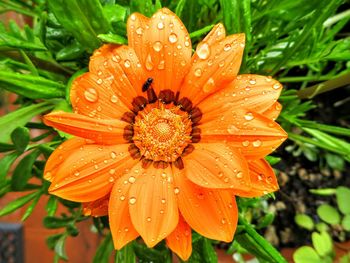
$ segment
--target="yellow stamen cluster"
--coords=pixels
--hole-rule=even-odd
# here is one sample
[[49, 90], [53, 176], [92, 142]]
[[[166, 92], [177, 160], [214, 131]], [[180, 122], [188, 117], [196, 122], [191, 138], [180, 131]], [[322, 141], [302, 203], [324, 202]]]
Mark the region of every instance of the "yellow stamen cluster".
[[158, 161], [173, 162], [181, 155], [185, 147], [190, 143], [191, 122], [187, 113], [182, 111], [176, 106], [172, 104], [165, 105], [161, 103], [157, 102], [156, 103], [147, 105], [145, 109], [139, 112], [135, 119], [134, 128], [134, 135], [133, 140], [135, 144], [139, 149], [141, 153], [146, 159], [150, 159], [154, 161]]

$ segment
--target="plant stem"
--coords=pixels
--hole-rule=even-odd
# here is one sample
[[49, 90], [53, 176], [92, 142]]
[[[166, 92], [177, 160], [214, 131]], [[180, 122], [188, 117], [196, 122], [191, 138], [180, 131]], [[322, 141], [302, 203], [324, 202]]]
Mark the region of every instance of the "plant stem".
[[298, 91], [297, 94], [299, 98], [304, 99], [310, 99], [319, 94], [336, 89], [337, 88], [350, 84], [350, 72], [343, 75], [333, 79], [324, 82], [304, 89]]
[[251, 224], [247, 222], [243, 216], [239, 215], [238, 223], [243, 226], [248, 235], [255, 240], [256, 243], [260, 245], [263, 250], [279, 263], [287, 263], [286, 259], [264, 238], [253, 228]]

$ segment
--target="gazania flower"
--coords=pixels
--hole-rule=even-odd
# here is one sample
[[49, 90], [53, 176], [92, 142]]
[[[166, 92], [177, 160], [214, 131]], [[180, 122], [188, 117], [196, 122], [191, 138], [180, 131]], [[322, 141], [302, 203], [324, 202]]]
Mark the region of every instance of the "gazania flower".
[[278, 99], [282, 85], [269, 77], [254, 75], [237, 75], [241, 63], [245, 41], [243, 33], [225, 37], [224, 27], [218, 23], [197, 47], [193, 55], [189, 35], [179, 18], [167, 9], [161, 9], [149, 19], [139, 14], [131, 14], [127, 26], [129, 46], [104, 45], [94, 53], [90, 60], [89, 71], [75, 80], [70, 95], [74, 113], [55, 112], [45, 116], [45, 123], [75, 136], [58, 147], [48, 160], [44, 177], [52, 182], [49, 191], [53, 194], [69, 200], [84, 202], [85, 214], [102, 215], [108, 211], [111, 230], [115, 248], [120, 249], [126, 244], [140, 235], [150, 248], [165, 238], [168, 246], [184, 260], [191, 255], [191, 228], [208, 238], [230, 242], [236, 229], [238, 212], [234, 196], [254, 197], [278, 190], [277, 180], [270, 165], [263, 159], [286, 139], [286, 134], [280, 126], [274, 122], [281, 109]]

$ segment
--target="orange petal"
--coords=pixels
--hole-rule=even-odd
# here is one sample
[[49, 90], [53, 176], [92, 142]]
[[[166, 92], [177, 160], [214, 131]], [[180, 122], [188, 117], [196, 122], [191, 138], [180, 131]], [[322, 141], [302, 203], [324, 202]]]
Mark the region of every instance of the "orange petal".
[[102, 80], [101, 76], [90, 72], [82, 75], [75, 79], [72, 85], [70, 96], [74, 111], [76, 113], [91, 117], [97, 118], [108, 119], [119, 119], [122, 117], [123, 113], [129, 110], [120, 100], [116, 92], [109, 87], [111, 86], [109, 82]]
[[100, 199], [90, 202], [84, 203], [82, 204], [83, 208], [83, 214], [86, 216], [90, 216], [99, 217], [108, 215], [108, 207], [109, 199], [110, 195], [108, 194]]
[[189, 225], [188, 225], [180, 214], [179, 217], [179, 221], [176, 228], [175, 229], [166, 239], [166, 243], [169, 248], [174, 252], [184, 261], [188, 260], [192, 252], [192, 240], [191, 229]]
[[[212, 29], [206, 36], [203, 40], [203, 42], [208, 44], [210, 46], [217, 42], [222, 40], [225, 39], [226, 35], [226, 31], [224, 25], [221, 23], [217, 23]], [[197, 57], [198, 59], [198, 55], [196, 52], [193, 57], [193, 58]]]
[[261, 159], [259, 160], [250, 160], [248, 161], [251, 183], [252, 188], [248, 191], [240, 190], [233, 190], [234, 194], [239, 196], [246, 197], [259, 197], [278, 190], [279, 188], [276, 176], [272, 168], [266, 160]]
[[116, 178], [120, 177], [125, 171], [134, 165], [138, 161], [131, 158], [128, 152], [128, 144], [123, 144], [110, 146], [90, 144], [70, 151], [70, 154], [59, 167], [53, 175], [53, 180], [49, 189], [50, 193], [72, 201], [83, 202], [87, 202], [94, 201], [105, 196], [109, 193]]
[[111, 144], [124, 143], [127, 141], [123, 138], [124, 130], [126, 123], [120, 120], [106, 120], [90, 118], [83, 115], [72, 113], [68, 113], [59, 111], [57, 112], [53, 112], [44, 116], [44, 123], [49, 126], [51, 126], [64, 132], [80, 137], [92, 140], [98, 143], [105, 144]]
[[134, 226], [144, 240], [148, 247], [153, 247], [172, 232], [175, 228], [178, 222], [178, 209], [175, 197], [172, 179], [172, 172], [170, 166], [162, 169], [158, 169], [151, 166], [146, 169], [141, 168], [141, 163], [130, 172], [130, 174], [140, 174], [135, 183], [131, 187], [129, 194], [129, 206], [131, 218]]
[[212, 188], [225, 188], [250, 190], [250, 180], [247, 163], [243, 156], [238, 151], [238, 150], [222, 143], [196, 143], [194, 152], [183, 158], [184, 166], [185, 167], [184, 172], [187, 177], [194, 183], [203, 187]]
[[275, 103], [262, 113], [262, 115], [270, 119], [275, 120], [277, 119], [280, 114], [281, 110], [282, 110], [282, 106], [279, 102], [275, 102]]
[[50, 156], [46, 163], [44, 171], [44, 179], [45, 179], [51, 182], [53, 178], [52, 177], [57, 171], [57, 170], [62, 163], [71, 155], [71, 151], [73, 151], [81, 147], [87, 143], [86, 140], [81, 138], [76, 137], [74, 138], [68, 139], [68, 140], [64, 142], [54, 150], [54, 151]]
[[175, 191], [177, 194], [179, 208], [186, 222], [196, 231], [200, 234], [208, 238], [228, 242], [232, 241], [237, 224], [238, 218], [238, 211], [235, 200], [229, 191], [203, 188], [193, 183], [184, 175], [183, 170], [174, 170], [174, 181], [176, 186]]
[[140, 235], [138, 233], [135, 229], [131, 221], [129, 210], [128, 202], [128, 193], [131, 187], [131, 184], [129, 180], [129, 175], [127, 174], [117, 180], [112, 190], [109, 205], [109, 222], [114, 244], [115, 249], [119, 250], [128, 243]]
[[[117, 104], [119, 100], [130, 109], [132, 109], [132, 100], [136, 97], [142, 95], [142, 86], [147, 79], [147, 77], [134, 50], [127, 46], [105, 45], [94, 53], [90, 60], [89, 69], [94, 75], [99, 77], [98, 82], [106, 87], [103, 90], [105, 93], [106, 100], [108, 100], [109, 105]], [[105, 108], [104, 104], [100, 104], [100, 107]]]
[[210, 45], [204, 41], [198, 44], [195, 56], [190, 71], [186, 76], [184, 82], [181, 87], [180, 93], [180, 97], [188, 97], [195, 105], [197, 104], [211, 94], [222, 88], [236, 77], [240, 67], [243, 55], [245, 38], [244, 34], [236, 34], [227, 37], [223, 40]]
[[140, 59], [144, 69], [147, 73], [148, 77], [152, 77], [154, 80], [152, 84], [157, 94], [161, 90], [170, 89], [175, 92], [179, 90], [180, 85], [188, 69], [191, 59], [192, 47], [188, 32], [179, 18], [167, 8], [162, 8], [153, 15], [151, 19], [146, 18], [140, 14], [132, 14], [128, 20], [127, 27], [129, 45], [134, 48], [139, 59]]
[[246, 74], [244, 75], [240, 75], [226, 87], [208, 97], [198, 105], [202, 112], [204, 117], [202, 121], [203, 123], [205, 121], [205, 117], [221, 116], [221, 113], [225, 111], [230, 111], [245, 108], [243, 109], [254, 111], [261, 114], [265, 113], [277, 100], [280, 95], [283, 86], [277, 81], [269, 77], [250, 74]]
[[287, 137], [286, 132], [275, 122], [255, 112], [237, 108], [233, 110], [229, 110], [225, 109], [211, 113], [203, 114], [202, 124], [198, 126], [201, 130], [201, 142], [215, 142], [225, 140], [227, 144], [240, 150], [242, 154], [253, 159], [261, 158], [267, 155], [276, 149]]

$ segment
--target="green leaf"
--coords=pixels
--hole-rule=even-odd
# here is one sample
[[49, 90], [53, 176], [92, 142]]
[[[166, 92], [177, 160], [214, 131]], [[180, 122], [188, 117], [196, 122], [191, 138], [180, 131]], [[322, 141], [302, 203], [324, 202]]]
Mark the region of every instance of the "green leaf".
[[335, 154], [328, 153], [327, 152], [325, 156], [326, 158], [327, 164], [333, 169], [341, 171], [344, 169], [345, 163], [344, 159], [340, 156]]
[[12, 164], [16, 159], [19, 155], [19, 153], [15, 152], [8, 154], [3, 157], [0, 161], [0, 168], [1, 166], [0, 173], [0, 181], [1, 183], [4, 179], [5, 180], [7, 174]]
[[327, 231], [329, 230], [329, 226], [325, 223], [324, 222], [320, 222], [315, 225], [316, 230], [320, 232]]
[[125, 44], [127, 44], [127, 40], [123, 37], [116, 34], [112, 34], [110, 33], [108, 34], [99, 34], [97, 37], [102, 41], [106, 43], [110, 43], [122, 45]]
[[21, 197], [9, 203], [4, 207], [0, 210], [0, 217], [11, 213], [23, 206], [29, 202], [36, 197], [38, 193], [36, 192], [34, 192], [27, 195]]
[[209, 263], [214, 263], [218, 262], [218, 258], [214, 248], [209, 239], [205, 238], [203, 238], [203, 243], [201, 253], [203, 257], [204, 261], [204, 262]]
[[132, 243], [129, 243], [120, 250], [118, 251], [116, 251], [115, 258], [115, 263], [135, 263], [136, 261], [136, 256], [134, 251], [134, 247]]
[[307, 246], [303, 246], [299, 248], [298, 248], [293, 255], [293, 260], [294, 258], [295, 263], [319, 263], [321, 262], [321, 258], [320, 257], [313, 248]]
[[10, 144], [4, 143], [0, 143], [0, 152], [6, 152], [11, 151], [15, 149], [15, 146]]
[[60, 218], [52, 216], [46, 216], [43, 221], [43, 223], [46, 228], [53, 229], [66, 227], [69, 223], [71, 223], [73, 219], [71, 218]]
[[32, 202], [28, 207], [22, 217], [21, 220], [24, 221], [33, 213], [34, 209], [36, 206], [38, 202], [39, 201], [42, 194], [41, 192], [37, 192], [37, 195]]
[[332, 240], [330, 236], [326, 231], [320, 233], [314, 232], [312, 234], [312, 242], [314, 247], [318, 254], [322, 257], [324, 257], [331, 254], [333, 250], [333, 245]]
[[30, 140], [30, 138], [29, 129], [25, 127], [17, 127], [11, 134], [11, 139], [17, 151], [21, 153], [24, 152]]
[[5, 142], [6, 142], [10, 139], [10, 135], [14, 129], [15, 129], [19, 126], [23, 126], [35, 116], [40, 114], [53, 108], [54, 104], [53, 106], [51, 103], [44, 102], [42, 103], [36, 104], [24, 107], [10, 113], [2, 117], [0, 117], [0, 128], [1, 132], [0, 137], [0, 141]]
[[47, 211], [48, 216], [52, 217], [55, 213], [57, 209], [58, 205], [58, 202], [56, 197], [54, 196], [50, 196], [50, 197], [45, 207], [46, 213]]
[[50, 236], [46, 239], [46, 243], [49, 248], [53, 250], [57, 242], [62, 236], [63, 234], [61, 233], [59, 234], [55, 234]]
[[323, 204], [317, 208], [317, 213], [320, 218], [327, 223], [332, 224], [330, 225], [339, 224], [340, 220], [340, 216], [338, 211], [333, 207], [327, 204]]
[[314, 223], [311, 217], [305, 214], [297, 214], [294, 219], [297, 224], [301, 227], [306, 229], [310, 231], [313, 230], [314, 226]]
[[108, 263], [110, 260], [111, 254], [113, 250], [113, 243], [110, 232], [109, 232], [100, 244], [97, 249], [95, 255], [93, 259], [93, 263]]
[[109, 22], [110, 24], [124, 21], [126, 17], [127, 13], [127, 9], [126, 8], [122, 6], [117, 4], [112, 4], [114, 5], [107, 5], [103, 6], [103, 11], [105, 16]]
[[159, 251], [155, 249], [152, 249], [148, 248], [144, 245], [137, 242], [133, 242], [133, 248], [137, 257], [141, 260], [144, 261], [151, 261], [158, 262], [162, 259], [164, 259], [164, 258], [163, 254]]
[[11, 185], [13, 190], [17, 190], [18, 191], [23, 190], [31, 176], [32, 176], [32, 171], [34, 163], [37, 158], [40, 154], [40, 152], [35, 150], [34, 151], [27, 155], [19, 162], [14, 171], [12, 176]]
[[2, 71], [0, 71], [0, 87], [20, 95], [33, 99], [44, 99], [57, 98], [64, 97], [65, 93], [65, 85], [39, 76]]
[[350, 207], [349, 203], [350, 199], [350, 188], [341, 186], [336, 188], [336, 198], [339, 209], [343, 214], [350, 214]]
[[330, 196], [335, 194], [336, 193], [336, 189], [332, 188], [324, 188], [320, 189], [309, 189], [310, 193], [319, 195], [324, 196]]
[[0, 32], [0, 50], [6, 50], [6, 51], [10, 50], [14, 50], [21, 49], [31, 51], [46, 51], [46, 47], [44, 46], [40, 43], [32, 43], [22, 39], [19, 39], [9, 34], [4, 32]]
[[343, 230], [350, 231], [350, 214], [346, 214], [348, 215], [345, 215], [341, 223], [343, 228], [345, 229]]
[[61, 236], [57, 241], [54, 248], [55, 253], [61, 258], [65, 260], [68, 260], [66, 252], [65, 246], [67, 235], [65, 234]]

